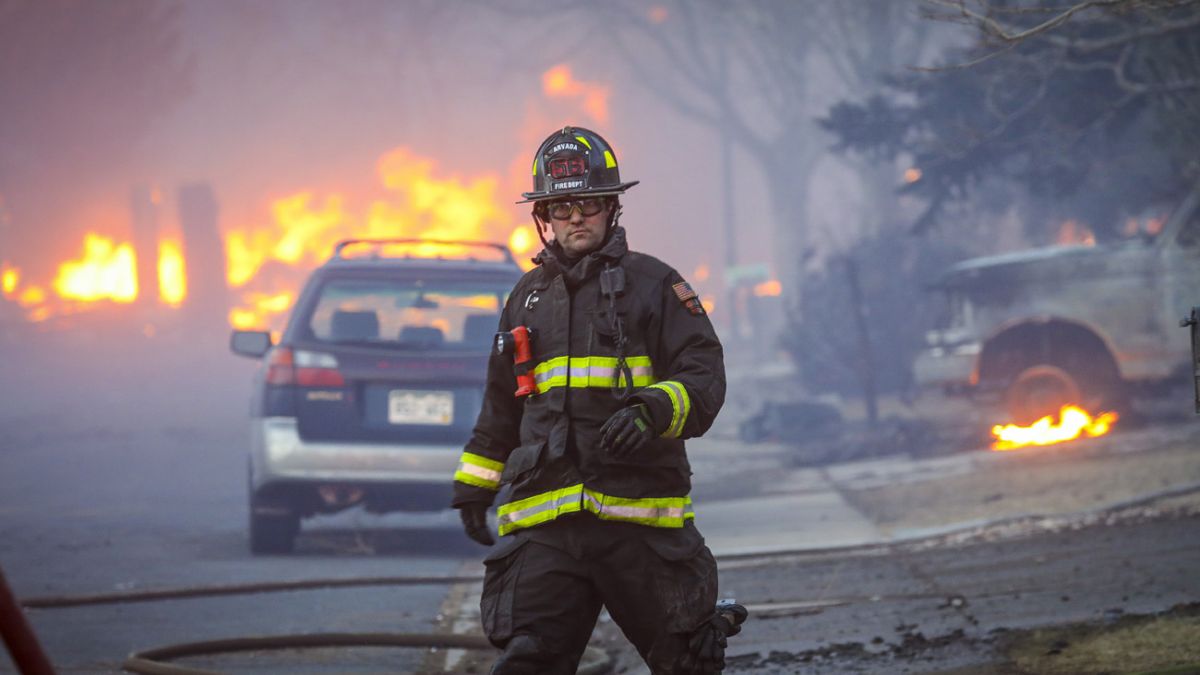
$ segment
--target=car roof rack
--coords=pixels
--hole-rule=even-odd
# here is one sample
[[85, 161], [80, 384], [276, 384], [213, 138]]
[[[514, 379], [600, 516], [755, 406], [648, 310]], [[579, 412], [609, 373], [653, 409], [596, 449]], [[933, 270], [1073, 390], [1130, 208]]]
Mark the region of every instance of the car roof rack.
[[[500, 253], [503, 257], [503, 262], [515, 265], [516, 261], [508, 247], [500, 243], [476, 241], [405, 238], [395, 239], [348, 239], [339, 241], [336, 245], [331, 259], [348, 259], [342, 254], [346, 248], [363, 245], [377, 247], [370, 258], [378, 259], [385, 258], [379, 254], [382, 247], [390, 245], [428, 245], [449, 247], [489, 249]], [[407, 258], [445, 259], [440, 256], [403, 256]], [[474, 261], [478, 259], [468, 255], [460, 258], [449, 258]]]

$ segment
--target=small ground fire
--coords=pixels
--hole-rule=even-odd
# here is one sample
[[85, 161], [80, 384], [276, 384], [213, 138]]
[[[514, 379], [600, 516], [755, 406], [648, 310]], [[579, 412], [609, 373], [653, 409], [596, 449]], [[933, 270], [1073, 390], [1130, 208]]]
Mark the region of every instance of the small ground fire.
[[1114, 412], [1102, 412], [1094, 417], [1085, 410], [1077, 406], [1067, 405], [1060, 410], [1057, 421], [1051, 416], [1046, 416], [1026, 427], [1010, 424], [993, 426], [992, 433], [995, 439], [991, 449], [999, 451], [1008, 451], [1030, 446], [1044, 446], [1072, 440], [1082, 436], [1095, 437], [1107, 434], [1120, 417]]

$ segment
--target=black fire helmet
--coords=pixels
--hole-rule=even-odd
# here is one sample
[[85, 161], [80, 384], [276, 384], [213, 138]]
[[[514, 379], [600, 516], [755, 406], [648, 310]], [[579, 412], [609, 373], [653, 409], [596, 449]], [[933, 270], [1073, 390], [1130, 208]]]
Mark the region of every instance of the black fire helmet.
[[585, 197], [620, 195], [640, 181], [621, 183], [616, 157], [610, 145], [598, 134], [585, 128], [568, 126], [552, 134], [540, 145], [533, 163], [533, 191], [522, 193], [524, 199], [517, 204], [572, 196]]

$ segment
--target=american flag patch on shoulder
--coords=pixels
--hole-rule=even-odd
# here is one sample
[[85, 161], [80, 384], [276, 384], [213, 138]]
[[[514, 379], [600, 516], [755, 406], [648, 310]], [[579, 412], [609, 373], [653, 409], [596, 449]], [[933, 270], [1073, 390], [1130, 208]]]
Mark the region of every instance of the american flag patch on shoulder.
[[696, 293], [686, 281], [681, 281], [671, 286], [674, 292], [680, 301], [689, 312], [694, 315], [704, 315], [705, 311], [701, 302]]
[[671, 286], [681, 302], [686, 302], [686, 301], [697, 297], [697, 295], [690, 285], [686, 281], [682, 281]]

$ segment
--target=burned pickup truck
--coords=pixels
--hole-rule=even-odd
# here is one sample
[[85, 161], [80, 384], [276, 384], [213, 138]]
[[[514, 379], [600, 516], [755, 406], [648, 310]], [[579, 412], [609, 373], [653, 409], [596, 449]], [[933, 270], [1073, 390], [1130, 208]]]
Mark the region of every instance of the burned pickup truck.
[[1194, 190], [1169, 217], [1157, 236], [1093, 246], [1060, 246], [963, 261], [949, 268], [933, 286], [950, 300], [949, 322], [927, 336], [929, 345], [917, 358], [913, 372], [919, 385], [941, 387], [948, 392], [1001, 400], [1013, 421], [1026, 424], [1072, 403], [1091, 411], [1121, 409], [1135, 396], [1168, 390], [1174, 382], [1189, 382], [1192, 372], [1190, 345], [1177, 326], [1200, 296], [1200, 192]]

